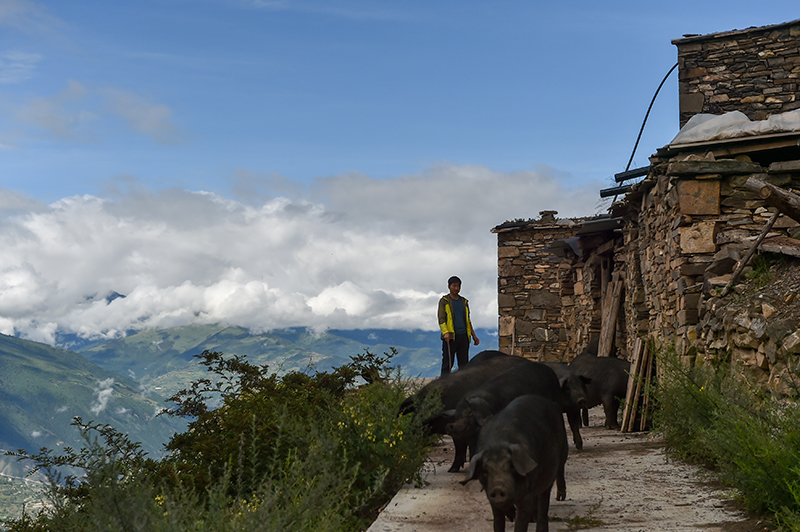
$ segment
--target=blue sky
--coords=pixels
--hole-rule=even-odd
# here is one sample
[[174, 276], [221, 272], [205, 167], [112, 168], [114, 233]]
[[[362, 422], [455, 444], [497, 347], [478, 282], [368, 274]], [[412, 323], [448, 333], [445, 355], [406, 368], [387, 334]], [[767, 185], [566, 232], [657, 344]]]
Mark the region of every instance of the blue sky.
[[[430, 313], [450, 274], [461, 274], [480, 326], [496, 327], [496, 241], [489, 229], [505, 220], [536, 217], [541, 209], [556, 209], [564, 216], [591, 215], [605, 210], [597, 191], [613, 185], [612, 175], [625, 169], [650, 98], [678, 57], [672, 39], [800, 19], [795, 2], [684, 1], [670, 2], [437, 2], [202, 0], [38, 2], [26, 0], [0, 0], [0, 216], [4, 253], [0, 261], [0, 331], [52, 342], [57, 330], [112, 336], [134, 327], [165, 325], [195, 320], [226, 320], [258, 328], [286, 326], [436, 328]], [[673, 73], [657, 99], [632, 166], [646, 166], [648, 156], [678, 133], [677, 74]], [[111, 290], [134, 296], [108, 303], [101, 297]]]

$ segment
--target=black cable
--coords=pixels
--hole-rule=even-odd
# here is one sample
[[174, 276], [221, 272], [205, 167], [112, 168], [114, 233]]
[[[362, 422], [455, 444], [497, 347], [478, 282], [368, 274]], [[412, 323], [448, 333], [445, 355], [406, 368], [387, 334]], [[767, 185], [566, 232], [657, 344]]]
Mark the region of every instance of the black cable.
[[[660, 91], [666, 81], [673, 71], [679, 66], [677, 62], [667, 73], [662, 80], [654, 94], [643, 121], [632, 152], [625, 170], [626, 172], [629, 170], [637, 149], [644, 129], [652, 107]], [[617, 201], [618, 193], [612, 200], [612, 204]]]
[[625, 171], [629, 170], [636, 151], [642, 135], [646, 122], [648, 118], [653, 105], [659, 92], [668, 78], [678, 65], [677, 62], [669, 71], [665, 76], [658, 87], [651, 101], [644, 119], [639, 132], [638, 136], [628, 163]]

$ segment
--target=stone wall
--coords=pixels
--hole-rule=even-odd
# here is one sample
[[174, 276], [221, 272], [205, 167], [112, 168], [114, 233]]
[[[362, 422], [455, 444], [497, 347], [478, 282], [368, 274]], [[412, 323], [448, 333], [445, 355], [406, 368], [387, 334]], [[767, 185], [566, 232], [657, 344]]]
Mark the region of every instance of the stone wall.
[[[545, 211], [541, 220], [501, 224], [492, 231], [498, 235], [498, 277], [499, 347], [501, 351], [540, 361], [568, 361], [583, 349], [592, 337], [600, 333], [601, 321], [601, 300], [612, 274], [614, 243], [616, 232], [610, 237], [595, 234], [581, 239], [581, 249], [576, 252], [564, 241], [573, 240], [596, 218], [584, 218], [555, 220], [555, 211]], [[624, 315], [620, 313], [619, 334], [624, 338], [626, 333]], [[605, 243], [599, 250], [590, 248]]]
[[[505, 223], [492, 229], [498, 238], [498, 290], [499, 324], [499, 347], [501, 351], [537, 360], [558, 360], [566, 349], [569, 339], [562, 317], [562, 309], [571, 307], [575, 284], [560, 266], [561, 259], [546, 249], [557, 240], [573, 237], [580, 226], [580, 220], [556, 220], [553, 212], [546, 212], [539, 221]], [[579, 285], [578, 292], [583, 292]]]
[[[706, 301], [700, 329], [702, 333], [696, 345], [697, 353], [690, 351], [684, 355], [696, 363], [708, 363], [721, 358], [730, 358], [738, 372], [751, 381], [762, 383], [779, 394], [796, 396], [800, 385], [796, 378], [800, 373], [800, 324], [796, 310], [791, 315], [780, 316], [777, 310], [792, 293], [768, 294], [758, 294], [751, 298], [723, 298], [711, 297]], [[793, 290], [799, 290], [800, 286], [795, 286]]]
[[680, 110], [681, 127], [696, 113], [720, 114], [736, 110], [743, 112], [752, 120], [761, 120], [773, 114], [800, 108], [800, 102], [796, 98], [800, 73], [800, 20], [782, 24], [672, 40], [678, 49]]
[[[701, 363], [727, 356], [750, 378], [785, 393], [791, 385], [789, 376], [800, 369], [800, 296], [797, 311], [790, 316], [776, 315], [777, 303], [760, 297], [750, 300], [734, 292], [723, 299], [719, 293], [728, 284], [732, 271], [775, 211], [766, 207], [763, 200], [743, 185], [752, 176], [784, 188], [800, 190], [800, 160], [756, 162], [749, 157], [721, 158], [728, 151], [719, 145], [716, 150], [665, 151], [652, 157], [650, 173], [613, 207], [612, 214], [626, 220], [621, 229], [586, 236], [587, 218], [560, 220], [549, 218], [528, 222], [504, 224], [492, 230], [498, 235], [498, 290], [500, 350], [540, 361], [570, 360], [600, 331], [604, 296], [609, 298], [611, 276], [621, 279], [624, 287], [613, 343], [613, 354], [630, 359], [636, 337], [650, 337], [659, 345], [675, 345], [679, 354]], [[800, 223], [781, 215], [773, 227], [773, 232], [800, 236]], [[579, 238], [581, 242], [577, 253], [563, 242]], [[766, 161], [756, 140], [750, 150]], [[800, 291], [800, 275], [791, 292]]]
[[[724, 140], [666, 147], [651, 157], [647, 175], [610, 208], [610, 219], [624, 220], [623, 226], [596, 232], [586, 231], [594, 219], [555, 220], [554, 211], [542, 211], [542, 220], [504, 224], [493, 229], [498, 236], [498, 291], [500, 350], [538, 360], [570, 360], [599, 332], [614, 323], [613, 354], [630, 359], [637, 338], [649, 337], [658, 345], [674, 345], [681, 355], [701, 364], [725, 356], [748, 377], [787, 394], [800, 367], [800, 296], [794, 312], [783, 315], [776, 311], [776, 301], [791, 294], [744, 296], [736, 292], [720, 298], [733, 270], [775, 211], [743, 186], [751, 175], [783, 188], [800, 190], [800, 131], [778, 135]], [[800, 107], [795, 97], [800, 70], [800, 20], [787, 24], [678, 39], [681, 125], [696, 113], [721, 113], [738, 109], [754, 120]], [[622, 286], [619, 314], [615, 322], [605, 312], [614, 279]], [[793, 236], [800, 234], [800, 225], [782, 215], [772, 229]], [[797, 285], [787, 289], [793, 293], [800, 292], [800, 275]]]
[[[792, 341], [799, 324], [795, 318], [785, 319], [775, 326], [770, 322], [769, 305], [746, 301], [734, 292], [721, 300], [720, 293], [729, 282], [734, 268], [761, 232], [775, 209], [765, 207], [762, 199], [744, 187], [745, 181], [752, 176], [783, 188], [800, 188], [800, 160], [757, 163], [742, 155], [735, 159], [717, 159], [713, 151], [688, 151], [654, 156], [649, 176], [633, 188], [616, 208], [636, 217], [626, 228], [626, 245], [618, 251], [632, 263], [637, 262], [642, 284], [627, 282], [628, 290], [644, 292], [631, 300], [642, 300], [647, 311], [646, 327], [628, 319], [629, 339], [645, 332], [660, 345], [674, 344], [680, 354], [703, 362], [727, 355], [751, 378], [769, 383], [776, 389], [785, 388], [787, 367], [795, 362], [792, 355], [800, 350], [800, 342]], [[796, 221], [781, 215], [773, 227], [773, 233], [797, 234], [800, 230]]]

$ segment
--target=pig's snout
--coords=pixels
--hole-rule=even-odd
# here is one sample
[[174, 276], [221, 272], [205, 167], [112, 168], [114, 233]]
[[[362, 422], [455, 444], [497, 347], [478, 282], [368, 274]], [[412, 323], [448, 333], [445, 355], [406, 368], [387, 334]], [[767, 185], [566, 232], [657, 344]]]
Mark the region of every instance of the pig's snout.
[[487, 494], [491, 504], [498, 506], [504, 506], [508, 500], [509, 496], [509, 492], [505, 487], [501, 486], [495, 486], [489, 490]]

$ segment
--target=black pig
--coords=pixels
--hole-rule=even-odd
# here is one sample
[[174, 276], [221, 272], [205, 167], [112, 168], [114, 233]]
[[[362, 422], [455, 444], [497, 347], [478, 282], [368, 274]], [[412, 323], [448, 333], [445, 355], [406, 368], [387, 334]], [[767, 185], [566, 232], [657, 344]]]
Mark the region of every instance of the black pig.
[[[457, 451], [450, 472], [457, 472], [466, 460], [466, 447], [473, 448], [481, 428], [491, 416], [499, 412], [514, 399], [522, 395], [531, 394], [540, 395], [556, 403], [565, 412], [569, 411], [572, 415], [570, 421], [576, 447], [582, 449], [582, 440], [580, 436], [580, 419], [579, 406], [571, 403], [569, 385], [566, 378], [562, 389], [556, 373], [552, 368], [544, 364], [527, 360], [488, 380], [484, 384], [468, 393], [459, 401], [453, 413], [453, 422], [446, 426], [446, 431], [453, 439]], [[573, 387], [582, 381], [578, 376], [571, 374]], [[585, 397], [581, 397], [580, 403], [585, 405]]]
[[569, 363], [569, 368], [578, 374], [592, 380], [586, 386], [587, 405], [583, 410], [583, 423], [588, 426], [588, 409], [601, 404], [603, 405], [605, 416], [605, 427], [612, 429], [619, 429], [618, 416], [620, 400], [626, 397], [630, 367], [630, 363], [625, 360], [613, 357], [601, 357], [588, 353], [583, 353]]
[[[446, 434], [446, 426], [452, 422], [456, 406], [462, 397], [491, 378], [518, 364], [530, 362], [521, 357], [507, 355], [494, 351], [491, 356], [481, 357], [481, 353], [459, 370], [436, 379], [425, 385], [414, 395], [404, 400], [400, 407], [400, 414], [415, 413], [415, 403], [431, 393], [441, 393], [442, 408], [438, 413], [425, 421], [429, 431], [435, 434]], [[458, 442], [455, 446], [456, 455], [466, 456], [466, 450], [467, 442]]]
[[551, 489], [555, 482], [557, 489], [556, 500], [566, 499], [566, 486], [564, 474], [568, 451], [565, 429], [561, 409], [552, 401], [536, 395], [526, 395], [517, 398], [485, 424], [479, 434], [476, 454], [471, 458], [469, 471], [463, 483], [478, 478], [486, 493], [493, 512], [494, 532], [505, 532], [505, 517], [515, 521], [514, 532], [525, 532], [532, 521], [536, 521], [536, 532], [547, 532]]
[[578, 374], [570, 368], [567, 363], [561, 362], [545, 362], [545, 364], [552, 368], [558, 377], [562, 392], [568, 400], [561, 403], [562, 409], [566, 415], [568, 421], [573, 435], [573, 442], [578, 450], [582, 450], [582, 439], [579, 431], [581, 424], [581, 410], [587, 409], [588, 394], [587, 387], [591, 382], [591, 378]]

